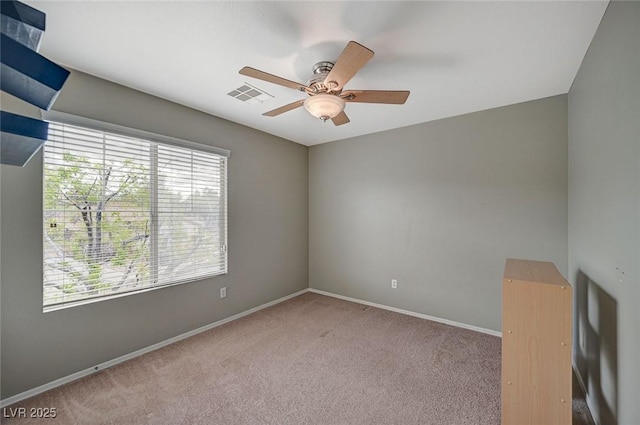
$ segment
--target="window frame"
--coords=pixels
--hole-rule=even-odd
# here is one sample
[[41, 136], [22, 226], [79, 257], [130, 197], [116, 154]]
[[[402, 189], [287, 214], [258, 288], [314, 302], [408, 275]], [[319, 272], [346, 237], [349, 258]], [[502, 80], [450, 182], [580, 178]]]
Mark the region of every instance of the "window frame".
[[[44, 313], [68, 308], [151, 291], [200, 281], [229, 274], [228, 245], [228, 184], [230, 151], [226, 149], [181, 139], [101, 121], [66, 113], [55, 111], [41, 111], [43, 120], [66, 125], [70, 125], [121, 136], [141, 139], [156, 144], [161, 144], [214, 154], [225, 158], [225, 170], [224, 183], [221, 187], [224, 213], [224, 222], [221, 226], [221, 248], [225, 251], [224, 262], [224, 271], [213, 275], [189, 280], [183, 280], [112, 294], [47, 305], [44, 304], [44, 291], [42, 299]], [[44, 173], [43, 175], [43, 197], [44, 193]], [[151, 178], [157, 179], [157, 175]], [[157, 258], [151, 261], [157, 262]]]

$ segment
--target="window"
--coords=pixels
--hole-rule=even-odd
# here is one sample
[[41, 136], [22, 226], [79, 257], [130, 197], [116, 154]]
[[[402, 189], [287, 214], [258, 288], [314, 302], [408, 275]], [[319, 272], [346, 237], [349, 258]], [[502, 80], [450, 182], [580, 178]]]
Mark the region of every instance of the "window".
[[44, 146], [44, 233], [43, 249], [44, 265], [43, 301], [45, 310], [74, 303], [187, 282], [227, 273], [226, 211], [227, 155], [183, 146], [52, 122], [49, 128], [49, 137]]

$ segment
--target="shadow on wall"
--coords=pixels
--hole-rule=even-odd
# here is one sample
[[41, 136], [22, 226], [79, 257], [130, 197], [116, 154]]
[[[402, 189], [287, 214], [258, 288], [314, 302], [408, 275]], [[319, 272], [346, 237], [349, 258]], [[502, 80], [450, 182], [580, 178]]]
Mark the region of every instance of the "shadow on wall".
[[617, 389], [618, 385], [617, 330], [617, 301], [586, 275], [582, 271], [578, 271], [575, 291], [576, 303], [575, 307], [576, 341], [574, 341], [576, 367], [586, 389], [594, 418], [598, 418], [600, 424], [618, 425], [617, 417], [618, 399]]

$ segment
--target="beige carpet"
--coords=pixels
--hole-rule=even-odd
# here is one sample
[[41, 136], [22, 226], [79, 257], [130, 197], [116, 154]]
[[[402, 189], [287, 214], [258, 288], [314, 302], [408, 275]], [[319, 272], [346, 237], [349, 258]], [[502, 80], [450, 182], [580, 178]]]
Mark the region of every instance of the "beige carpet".
[[305, 424], [388, 425], [500, 424], [500, 339], [495, 337], [315, 294], [307, 293], [278, 305], [95, 374], [12, 406], [29, 408], [56, 407], [56, 419], [3, 419], [2, 424], [222, 424], [301, 425]]

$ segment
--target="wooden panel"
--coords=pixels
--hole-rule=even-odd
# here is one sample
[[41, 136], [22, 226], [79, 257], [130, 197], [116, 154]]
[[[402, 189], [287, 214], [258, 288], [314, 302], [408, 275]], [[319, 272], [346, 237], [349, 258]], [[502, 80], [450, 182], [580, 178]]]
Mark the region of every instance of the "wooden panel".
[[291, 88], [298, 90], [303, 91], [308, 87], [300, 83], [296, 82], [250, 67], [246, 66], [239, 71], [240, 74], [248, 76], [265, 81], [275, 84]]
[[[374, 52], [354, 41], [350, 41], [336, 61], [333, 67], [327, 76], [324, 81], [324, 85], [335, 90], [342, 89], [353, 76], [374, 56]], [[331, 84], [334, 82], [338, 84]]]
[[277, 116], [281, 114], [302, 106], [304, 103], [304, 99], [302, 99], [280, 107], [273, 110], [268, 111], [262, 114], [262, 115], [266, 116], [273, 117]]
[[565, 424], [571, 424], [571, 295], [571, 288], [552, 263], [509, 259], [506, 264], [503, 285], [502, 396], [502, 425]]
[[564, 286], [570, 286], [553, 263], [549, 262], [512, 259], [507, 259], [503, 278], [528, 282], [534, 282]]
[[410, 93], [409, 91], [393, 91], [371, 90], [350, 90], [342, 92], [341, 96], [348, 102], [376, 103], [387, 104], [404, 104], [406, 101]]
[[332, 122], [337, 126], [345, 124], [350, 122], [350, 120], [344, 111], [343, 111], [335, 117], [332, 118]]

